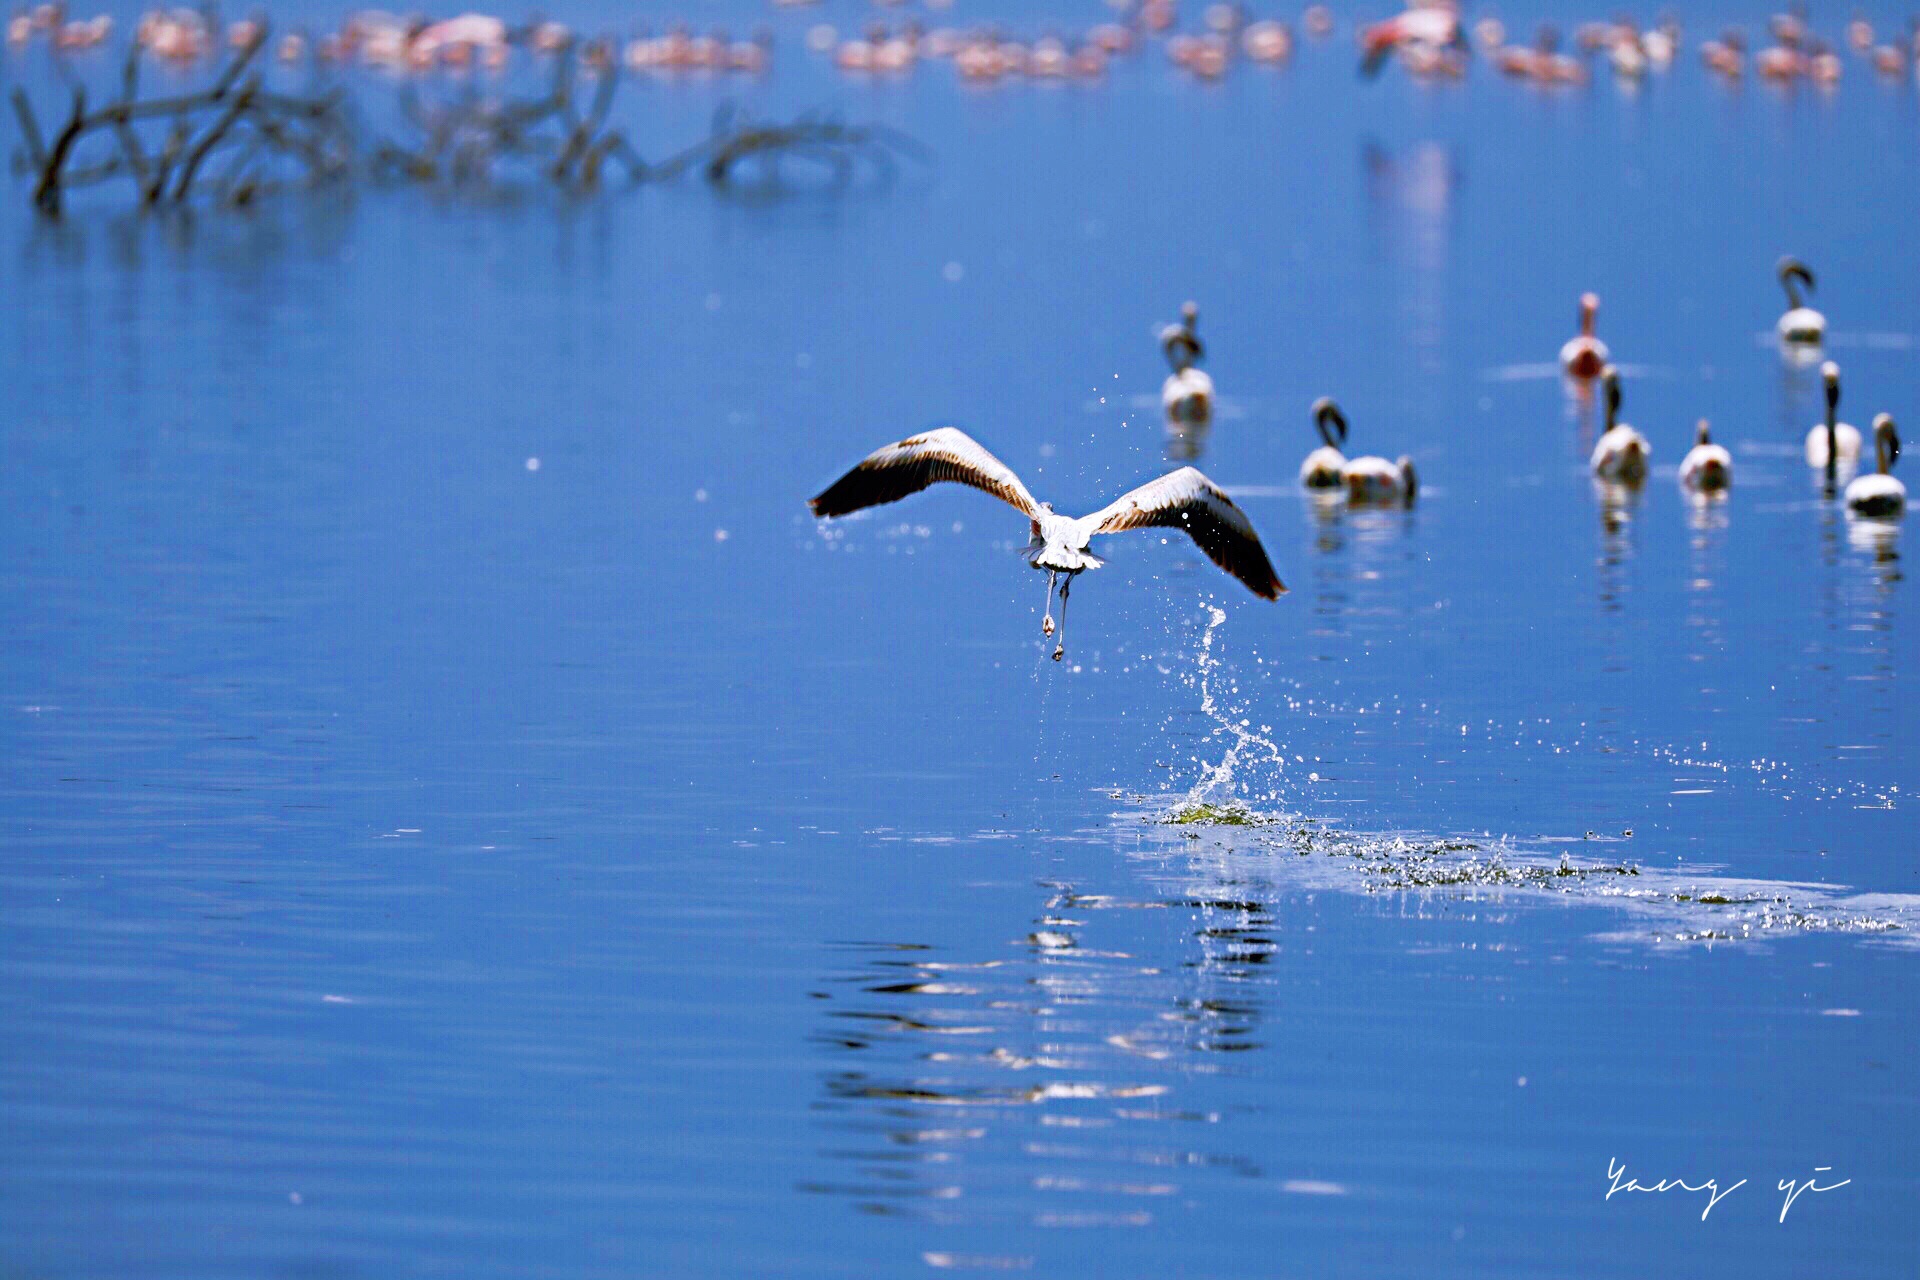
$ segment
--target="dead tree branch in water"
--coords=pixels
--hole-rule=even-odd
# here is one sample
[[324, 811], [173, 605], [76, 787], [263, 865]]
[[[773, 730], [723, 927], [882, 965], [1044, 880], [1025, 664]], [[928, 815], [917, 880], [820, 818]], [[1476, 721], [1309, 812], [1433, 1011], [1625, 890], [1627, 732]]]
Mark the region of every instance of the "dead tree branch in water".
[[[589, 43], [583, 57], [570, 45], [556, 53], [552, 88], [540, 98], [494, 100], [470, 88], [455, 100], [427, 103], [413, 82], [401, 88], [402, 115], [421, 135], [411, 147], [382, 139], [370, 157], [375, 176], [404, 178], [425, 183], [483, 184], [494, 178], [500, 165], [525, 162], [562, 189], [582, 191], [596, 189], [609, 160], [623, 167], [630, 181], [645, 181], [652, 173], [619, 130], [607, 126], [619, 78], [618, 63], [600, 42]], [[576, 87], [583, 66], [595, 80], [592, 95], [582, 111]]]
[[806, 113], [787, 124], [759, 124], [724, 107], [715, 116], [711, 137], [659, 167], [659, 176], [669, 177], [703, 161], [707, 182], [719, 188], [766, 190], [783, 187], [792, 161], [828, 171], [839, 186], [852, 180], [862, 159], [884, 179], [896, 173], [895, 152], [925, 160], [925, 150], [908, 135], [881, 125], [851, 126], [835, 117]]
[[[183, 205], [201, 193], [226, 204], [244, 204], [272, 190], [300, 183], [313, 184], [341, 177], [352, 168], [355, 147], [342, 96], [337, 90], [311, 97], [290, 96], [266, 89], [261, 74], [249, 71], [267, 38], [264, 25], [251, 41], [236, 50], [209, 88], [183, 94], [142, 100], [138, 95], [142, 47], [136, 42], [127, 53], [118, 96], [109, 104], [89, 113], [85, 89], [75, 86], [67, 119], [48, 144], [25, 91], [16, 87], [11, 98], [24, 140], [24, 152], [15, 162], [35, 175], [33, 202], [45, 216], [59, 217], [68, 191], [118, 178], [132, 182], [142, 206]], [[141, 128], [165, 123], [161, 138], [143, 137]], [[215, 156], [229, 159], [209, 178], [203, 178]], [[95, 137], [112, 139], [110, 150], [89, 145]]]
[[67, 191], [119, 178], [132, 183], [143, 209], [184, 205], [200, 194], [226, 205], [245, 205], [272, 191], [365, 175], [378, 180], [474, 188], [505, 180], [516, 167], [573, 195], [594, 192], [616, 175], [629, 186], [673, 180], [697, 168], [715, 189], [766, 194], [784, 189], [805, 170], [826, 174], [834, 186], [846, 186], [863, 167], [884, 179], [894, 174], [896, 155], [924, 156], [912, 139], [882, 126], [856, 126], [811, 113], [784, 124], [754, 122], [726, 107], [716, 112], [710, 136], [657, 164], [649, 164], [610, 119], [622, 71], [610, 41], [570, 42], [552, 51], [552, 82], [545, 93], [531, 97], [502, 96], [469, 82], [450, 96], [430, 97], [418, 79], [408, 79], [398, 91], [399, 118], [416, 136], [406, 144], [382, 135], [363, 151], [350, 104], [338, 87], [303, 98], [273, 91], [254, 65], [268, 35], [263, 24], [203, 91], [142, 100], [138, 92], [142, 45], [130, 49], [115, 100], [89, 112], [84, 88], [74, 85], [71, 109], [57, 131], [46, 132], [22, 89], [12, 94], [24, 144], [15, 166], [36, 175], [33, 201], [46, 216], [59, 217]]

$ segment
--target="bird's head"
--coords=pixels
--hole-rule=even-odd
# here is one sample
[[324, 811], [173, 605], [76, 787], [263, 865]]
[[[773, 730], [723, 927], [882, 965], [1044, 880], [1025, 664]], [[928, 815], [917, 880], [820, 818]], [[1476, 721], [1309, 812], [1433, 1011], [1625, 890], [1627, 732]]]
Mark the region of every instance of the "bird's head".
[[1901, 443], [1891, 414], [1879, 413], [1873, 423], [1877, 462], [1882, 473], [1890, 473], [1901, 452]]

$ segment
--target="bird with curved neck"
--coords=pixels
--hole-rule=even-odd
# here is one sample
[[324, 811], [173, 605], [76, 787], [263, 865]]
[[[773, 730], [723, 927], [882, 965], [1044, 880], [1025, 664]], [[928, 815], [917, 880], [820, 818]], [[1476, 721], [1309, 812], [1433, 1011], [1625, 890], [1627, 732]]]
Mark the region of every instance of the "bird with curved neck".
[[1307, 456], [1300, 469], [1300, 483], [1308, 489], [1332, 489], [1344, 484], [1343, 473], [1347, 460], [1340, 449], [1347, 439], [1348, 424], [1337, 404], [1329, 397], [1321, 397], [1312, 404], [1311, 413], [1323, 444]]
[[1806, 305], [1798, 287], [1802, 283], [1810, 291], [1815, 288], [1814, 276], [1807, 266], [1789, 255], [1781, 259], [1777, 267], [1777, 275], [1787, 295], [1789, 308], [1778, 320], [1777, 329], [1780, 339], [1788, 344], [1817, 345], [1823, 342], [1826, 324], [1825, 317], [1818, 311]]
[[1698, 421], [1695, 446], [1685, 455], [1679, 470], [1679, 481], [1685, 489], [1698, 493], [1723, 492], [1731, 485], [1731, 455], [1727, 449], [1711, 442], [1709, 423], [1705, 418]]
[[1904, 484], [1890, 473], [1900, 454], [1900, 442], [1892, 416], [1881, 412], [1873, 421], [1877, 468], [1875, 472], [1857, 477], [1846, 487], [1845, 498], [1847, 508], [1857, 515], [1873, 517], [1891, 517], [1900, 515], [1904, 511], [1906, 496]]
[[1564, 344], [1560, 353], [1562, 367], [1568, 375], [1584, 381], [1597, 377], [1608, 361], [1610, 353], [1606, 345], [1595, 336], [1594, 329], [1599, 300], [1596, 294], [1587, 291], [1580, 298], [1580, 333]]
[[1183, 305], [1181, 323], [1164, 327], [1161, 336], [1162, 347], [1172, 371], [1163, 384], [1162, 407], [1169, 422], [1185, 425], [1203, 425], [1210, 421], [1214, 403], [1214, 386], [1210, 376], [1195, 366], [1204, 356], [1204, 350], [1197, 336], [1197, 305], [1190, 301]]
[[1821, 367], [1825, 394], [1826, 412], [1824, 421], [1811, 427], [1805, 439], [1805, 455], [1808, 466], [1825, 469], [1830, 473], [1857, 465], [1862, 451], [1862, 435], [1855, 426], [1837, 420], [1837, 410], [1840, 399], [1840, 370], [1835, 362], [1827, 361]]
[[1037, 502], [1014, 472], [964, 432], [948, 427], [931, 430], [878, 449], [808, 502], [815, 517], [838, 517], [869, 507], [897, 501], [943, 481], [969, 485], [1003, 500], [1029, 519], [1031, 536], [1025, 557], [1032, 568], [1048, 574], [1048, 599], [1042, 634], [1056, 635], [1051, 608], [1056, 583], [1061, 606], [1058, 643], [1051, 656], [1057, 662], [1063, 657], [1066, 604], [1073, 578], [1085, 570], [1100, 568], [1105, 561], [1088, 551], [1091, 537], [1135, 529], [1158, 527], [1185, 531], [1209, 558], [1259, 597], [1272, 601], [1285, 591], [1250, 521], [1223, 491], [1196, 468], [1183, 467], [1136, 488], [1095, 513], [1077, 518], [1056, 514], [1050, 504]]
[[1650, 444], [1634, 427], [1618, 421], [1621, 398], [1618, 369], [1609, 363], [1601, 372], [1606, 404], [1605, 430], [1597, 442], [1590, 458], [1591, 470], [1602, 479], [1619, 481], [1631, 486], [1639, 484], [1646, 475]]

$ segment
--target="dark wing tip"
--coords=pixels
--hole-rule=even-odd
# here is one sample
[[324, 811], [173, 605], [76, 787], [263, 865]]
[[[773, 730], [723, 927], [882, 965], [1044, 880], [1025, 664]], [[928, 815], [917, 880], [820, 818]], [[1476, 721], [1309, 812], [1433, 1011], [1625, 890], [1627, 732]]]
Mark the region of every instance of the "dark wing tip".
[[1260, 562], [1256, 565], [1245, 566], [1252, 572], [1241, 579], [1255, 595], [1262, 599], [1271, 601], [1286, 593], [1286, 588], [1262, 550], [1256, 550]]

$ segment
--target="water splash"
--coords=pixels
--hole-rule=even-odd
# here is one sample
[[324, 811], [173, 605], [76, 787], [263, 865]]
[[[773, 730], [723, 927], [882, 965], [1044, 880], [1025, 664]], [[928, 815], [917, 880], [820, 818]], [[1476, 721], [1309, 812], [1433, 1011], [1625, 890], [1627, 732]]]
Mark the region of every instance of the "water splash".
[[[1215, 635], [1228, 616], [1224, 610], [1210, 603], [1205, 606], [1210, 617], [1201, 638], [1193, 673], [1184, 680], [1199, 689], [1201, 714], [1214, 724], [1202, 739], [1202, 747], [1226, 741], [1226, 748], [1218, 760], [1210, 763], [1195, 755], [1201, 771], [1180, 808], [1187, 811], [1247, 811], [1248, 802], [1255, 799], [1271, 803], [1280, 799], [1278, 785], [1269, 785], [1258, 797], [1245, 794], [1240, 786], [1242, 770], [1250, 766], [1284, 772], [1287, 762], [1283, 749], [1264, 734], [1268, 726], [1253, 727], [1251, 719], [1223, 706], [1215, 686], [1221, 678], [1221, 661], [1214, 651]], [[1234, 685], [1227, 690], [1229, 695], [1238, 691]]]

